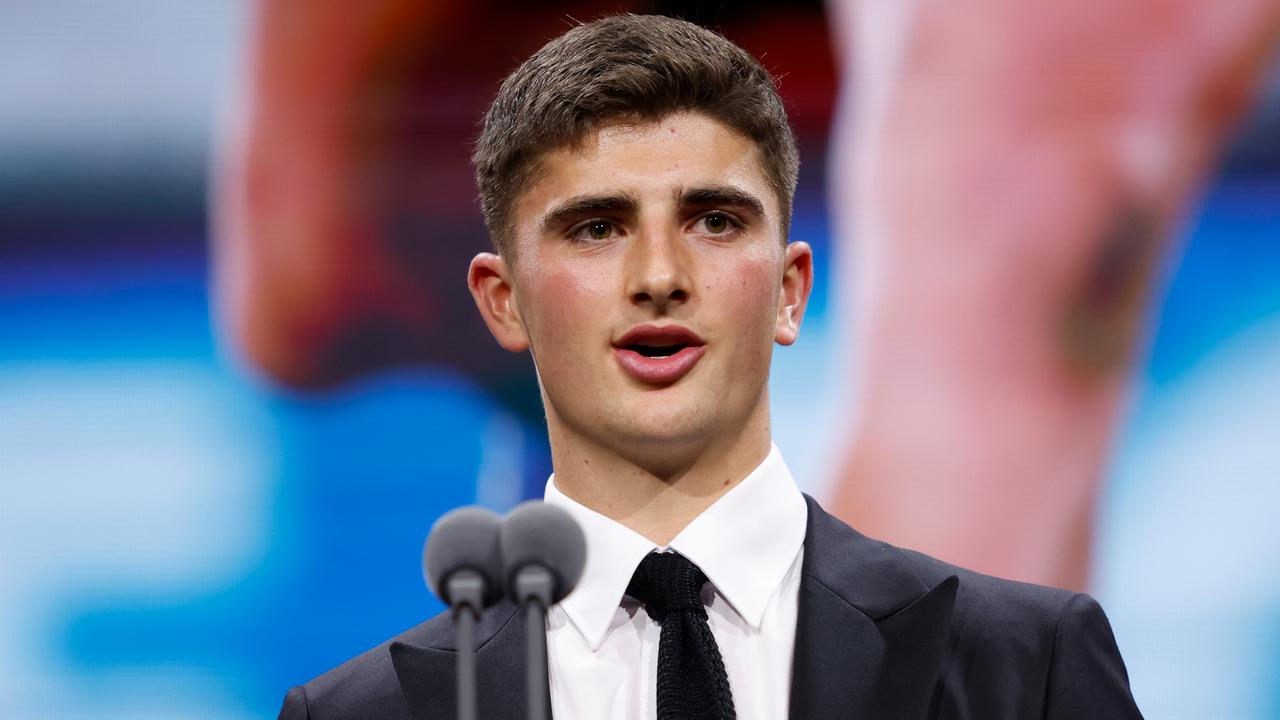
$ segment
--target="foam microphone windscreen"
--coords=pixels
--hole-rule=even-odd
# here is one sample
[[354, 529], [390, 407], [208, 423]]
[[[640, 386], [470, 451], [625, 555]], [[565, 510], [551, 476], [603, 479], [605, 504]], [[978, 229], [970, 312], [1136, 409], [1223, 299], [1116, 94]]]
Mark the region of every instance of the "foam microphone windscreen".
[[503, 592], [503, 566], [500, 545], [501, 518], [490, 510], [474, 506], [453, 509], [440, 517], [432, 527], [423, 551], [424, 576], [430, 589], [446, 603], [452, 604], [448, 594], [448, 578], [458, 570], [471, 570], [479, 574], [485, 581], [483, 604], [489, 606], [501, 599]]
[[502, 558], [505, 566], [504, 580], [513, 588], [516, 575], [524, 568], [531, 565], [545, 567], [556, 580], [551, 604], [558, 602], [570, 593], [580, 578], [586, 561], [586, 539], [580, 527], [567, 511], [541, 501], [534, 500], [523, 503], [509, 513], [502, 525], [500, 537]]

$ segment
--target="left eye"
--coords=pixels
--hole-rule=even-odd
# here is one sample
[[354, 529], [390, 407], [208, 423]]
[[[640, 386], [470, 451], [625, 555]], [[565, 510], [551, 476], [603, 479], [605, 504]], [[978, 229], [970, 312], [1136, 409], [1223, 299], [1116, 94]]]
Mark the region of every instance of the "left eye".
[[723, 234], [733, 229], [734, 224], [728, 215], [721, 213], [710, 213], [700, 219], [698, 226], [705, 232], [709, 234]]

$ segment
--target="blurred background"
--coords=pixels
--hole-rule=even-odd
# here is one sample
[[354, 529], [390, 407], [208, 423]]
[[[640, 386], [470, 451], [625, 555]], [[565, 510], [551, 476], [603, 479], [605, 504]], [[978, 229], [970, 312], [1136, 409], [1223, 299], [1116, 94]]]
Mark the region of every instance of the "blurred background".
[[[1274, 52], [1275, 3], [1236, 1], [1237, 15], [1201, 24], [1188, 2], [1174, 24], [1143, 22], [1148, 3], [1133, 3], [1136, 21], [1019, 17], [1008, 3], [986, 0], [965, 23], [920, 0], [914, 21], [862, 5], [732, 3], [576, 4], [553, 13], [510, 4], [229, 2], [10, 0], [0, 11], [0, 716], [14, 718], [273, 718], [286, 690], [440, 611], [419, 574], [420, 545], [436, 515], [475, 501], [502, 510], [539, 493], [551, 468], [529, 360], [504, 354], [488, 339], [464, 289], [466, 260], [487, 245], [466, 157], [480, 117], [505, 72], [573, 21], [625, 9], [676, 14], [724, 31], [780, 75], [804, 162], [791, 237], [814, 245], [819, 277], [800, 343], [776, 352], [771, 387], [777, 442], [803, 487], [885, 538], [1001, 574], [1088, 589], [1107, 608], [1143, 712], [1159, 718], [1280, 718], [1280, 226], [1280, 68]], [[907, 258], [927, 271], [898, 281], [894, 217], [894, 200], [858, 188], [887, 186], [912, 198], [916, 214], [966, 197], [931, 189], [932, 170], [877, 183], [887, 167], [927, 167], [970, 143], [963, 113], [936, 113], [911, 98], [944, 96], [991, 113], [980, 77], [1025, 74], [1028, 92], [1059, 98], [1053, 73], [1072, 73], [1095, 39], [1133, 60], [1084, 78], [1090, 92], [1135, 67], [1145, 74], [1119, 115], [1138, 109], [1112, 164], [1108, 129], [1050, 137], [1066, 158], [1102, 157], [1055, 197], [1103, 188], [1103, 197], [1138, 197], [1139, 218], [1113, 229], [1044, 240], [1093, 269], [1065, 333], [1090, 337], [1061, 401], [1096, 422], [1081, 469], [1054, 486], [1078, 487], [1079, 510], [996, 527], [1001, 545], [1033, 548], [1056, 522], [1084, 533], [1011, 564], [980, 554], [952, 557], [894, 528], [891, 511], [861, 518], [859, 508], [882, 507], [846, 494], [871, 472], [847, 460], [862, 427], [917, 427], [865, 400], [879, 366], [864, 348], [880, 336], [862, 329], [911, 320], [866, 286], [911, 286], [1006, 262], [1022, 288], [1042, 285], [1018, 243], [993, 247], [945, 246]], [[1007, 514], [1024, 500], [1006, 487], [929, 470], [930, 477]], [[975, 60], [961, 94], [911, 63], [934, 52]], [[1058, 219], [1131, 214], [1085, 204], [1033, 214], [1052, 230]], [[981, 160], [985, 167], [1041, 156], [1023, 150], [1014, 131]], [[1057, 127], [1083, 115], [1066, 102], [1022, 128]], [[913, 436], [921, 455], [952, 463], [934, 429]], [[1084, 28], [1062, 48], [1025, 39], [1056, 27]], [[1099, 351], [1093, 324], [1127, 339], [1120, 354]], [[998, 294], [1000, 306], [1059, 302], [1011, 290]], [[1070, 465], [1083, 451], [1047, 446], [1048, 466]], [[1003, 194], [994, 211], [1016, 217], [1023, 194]], [[1013, 387], [1000, 380], [960, 394], [996, 397]], [[1017, 334], [993, 350], [1022, 363]], [[891, 159], [856, 168], [871, 142]], [[1115, 29], [1183, 31], [1148, 40]], [[993, 194], [980, 177], [969, 188], [976, 203]], [[928, 139], [928, 164], [905, 156]], [[920, 324], [956, 325], [941, 309]], [[990, 61], [1005, 32], [1010, 54]], [[992, 425], [993, 442], [1016, 444]], [[951, 31], [981, 39], [957, 45]]]

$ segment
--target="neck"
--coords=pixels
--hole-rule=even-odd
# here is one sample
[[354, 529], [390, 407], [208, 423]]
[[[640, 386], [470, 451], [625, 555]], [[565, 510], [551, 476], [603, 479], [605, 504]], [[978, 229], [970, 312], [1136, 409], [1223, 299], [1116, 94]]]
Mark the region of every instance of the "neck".
[[565, 495], [639, 533], [656, 544], [665, 546], [702, 512], [741, 481], [764, 460], [771, 448], [767, 400], [738, 431], [692, 444], [660, 441], [638, 442], [633, 438], [610, 445], [571, 430], [552, 416], [548, 420], [556, 487]]

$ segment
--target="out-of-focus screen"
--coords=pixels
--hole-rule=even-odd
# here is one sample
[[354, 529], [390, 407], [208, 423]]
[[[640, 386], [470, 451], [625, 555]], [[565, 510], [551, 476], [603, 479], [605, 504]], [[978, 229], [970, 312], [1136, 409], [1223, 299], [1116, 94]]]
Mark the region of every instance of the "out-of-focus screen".
[[[442, 610], [421, 580], [420, 547], [433, 520], [450, 507], [477, 502], [501, 511], [541, 492], [552, 466], [531, 362], [492, 343], [465, 289], [467, 259], [488, 246], [467, 155], [500, 79], [549, 38], [605, 12], [659, 10], [720, 29], [777, 74], [802, 154], [791, 236], [813, 245], [818, 278], [799, 343], [776, 350], [770, 383], [774, 435], [800, 485], [873, 534], [990, 571], [1087, 589], [1107, 608], [1139, 705], [1150, 718], [1280, 718], [1280, 164], [1280, 76], [1269, 38], [1250, 35], [1247, 9], [1217, 25], [1180, 15], [1187, 37], [1140, 38], [1150, 24], [1127, 23], [1134, 48], [1169, 47], [1112, 91], [1089, 94], [1134, 68], [1089, 62], [1090, 32], [1115, 43], [1108, 24], [1029, 18], [1000, 22], [1007, 3], [985, 2], [991, 24], [957, 22], [923, 0], [914, 25], [861, 3], [775, 8], [762, 3], [587, 4], [536, 12], [513, 4], [373, 3], [300, 3], [20, 0], [0, 6], [0, 714], [7, 718], [246, 718], [274, 716], [286, 690]], [[1072, 498], [996, 528], [1023, 556], [986, 558], [983, 544], [952, 558], [912, 534], [927, 517], [895, 534], [896, 513], [874, 514], [861, 479], [934, 456], [919, 472], [1006, 518], [1023, 517], [1022, 485]], [[1000, 425], [1028, 406], [1047, 423], [1023, 455], [982, 453], [1021, 481], [988, 487], [948, 454], [945, 397], [973, 403], [972, 442], [1015, 448], [1027, 438]], [[989, 73], [954, 82], [911, 61], [938, 53], [977, 58], [946, 34], [975, 31], [993, 58]], [[1076, 98], [1086, 108], [1119, 107], [1076, 133], [1092, 114], [1045, 101], [1035, 115], [999, 98], [1050, 92], [1071, 63], [1084, 64]], [[1026, 38], [1061, 23], [1085, 34], [1060, 47]], [[923, 405], [895, 404], [875, 388], [920, 388]], [[1068, 371], [1030, 350], [1041, 325]], [[875, 497], [901, 489], [936, 497], [939, 489], [884, 480]], [[1078, 260], [1086, 280], [1037, 280]], [[867, 427], [919, 440], [914, 456]], [[976, 334], [930, 346], [927, 339], [972, 326]], [[1230, 26], [1221, 42], [1190, 30]], [[1057, 525], [1076, 530], [1042, 543]], [[951, 173], [967, 161], [983, 172]]]

